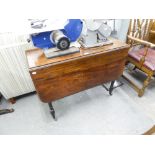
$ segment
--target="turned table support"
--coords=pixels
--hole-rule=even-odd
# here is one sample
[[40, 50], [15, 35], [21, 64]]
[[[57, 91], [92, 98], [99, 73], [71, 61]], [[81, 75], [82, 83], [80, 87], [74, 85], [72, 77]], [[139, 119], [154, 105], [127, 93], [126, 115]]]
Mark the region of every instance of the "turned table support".
[[115, 81], [116, 80], [112, 81], [111, 82], [110, 87], [108, 89], [104, 84], [102, 85], [109, 93], [109, 95], [112, 95], [113, 90], [118, 87], [122, 86], [123, 85], [122, 81], [119, 85], [115, 86], [114, 87]]
[[52, 116], [55, 121], [57, 120], [55, 115], [55, 111], [53, 107], [52, 102], [50, 102], [48, 103], [50, 110], [50, 112]]

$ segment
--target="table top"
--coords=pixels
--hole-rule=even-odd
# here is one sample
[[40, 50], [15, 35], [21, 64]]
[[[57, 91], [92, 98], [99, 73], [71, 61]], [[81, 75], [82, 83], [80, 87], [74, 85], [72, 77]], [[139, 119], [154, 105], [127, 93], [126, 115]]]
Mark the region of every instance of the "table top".
[[113, 38], [110, 38], [111, 41], [112, 39], [113, 44], [106, 45], [97, 47], [89, 48], [80, 48], [80, 52], [75, 53], [66, 55], [53, 58], [46, 58], [42, 50], [43, 49], [34, 48], [36, 49], [31, 49], [26, 51], [26, 55], [28, 63], [29, 69], [32, 69], [40, 67], [51, 64], [55, 64], [64, 62], [65, 61], [69, 61], [75, 59], [81, 58], [82, 57], [86, 57], [91, 55], [103, 53], [113, 51], [119, 49], [125, 48], [129, 48], [129, 45], [118, 40]]

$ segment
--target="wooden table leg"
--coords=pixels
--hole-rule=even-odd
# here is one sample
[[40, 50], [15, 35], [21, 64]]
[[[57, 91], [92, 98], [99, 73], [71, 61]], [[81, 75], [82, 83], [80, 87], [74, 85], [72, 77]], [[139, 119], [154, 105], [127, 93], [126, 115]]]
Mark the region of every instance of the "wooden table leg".
[[111, 96], [112, 94], [112, 92], [114, 88], [114, 85], [115, 81], [111, 81], [110, 87], [108, 88], [103, 84], [102, 86], [108, 91]]
[[114, 90], [114, 85], [115, 81], [112, 81], [109, 89], [109, 94], [112, 95], [112, 91]]
[[115, 81], [111, 81], [110, 87], [108, 88], [103, 84], [102, 86], [108, 91], [110, 95], [112, 95], [113, 90], [118, 87], [122, 86], [123, 85], [122, 81], [119, 85], [115, 86], [114, 87]]
[[57, 120], [55, 115], [55, 111], [53, 107], [52, 102], [50, 102], [48, 103], [50, 110], [50, 112], [52, 116], [55, 121]]

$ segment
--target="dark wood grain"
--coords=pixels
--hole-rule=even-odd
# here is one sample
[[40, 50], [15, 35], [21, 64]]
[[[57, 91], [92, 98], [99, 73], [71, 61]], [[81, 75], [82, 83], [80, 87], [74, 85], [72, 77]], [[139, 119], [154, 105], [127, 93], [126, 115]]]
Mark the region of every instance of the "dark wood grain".
[[73, 55], [70, 55], [57, 58], [47, 59], [41, 54], [41, 50], [27, 51], [28, 60], [30, 68], [30, 73], [34, 83], [37, 92], [40, 98], [44, 102], [50, 102], [64, 97], [84, 90], [104, 83], [110, 81], [117, 79], [121, 76], [124, 68], [125, 60], [127, 56], [128, 50], [129, 47], [125, 44], [115, 40], [115, 44], [102, 47], [86, 49], [81, 49], [80, 52]]

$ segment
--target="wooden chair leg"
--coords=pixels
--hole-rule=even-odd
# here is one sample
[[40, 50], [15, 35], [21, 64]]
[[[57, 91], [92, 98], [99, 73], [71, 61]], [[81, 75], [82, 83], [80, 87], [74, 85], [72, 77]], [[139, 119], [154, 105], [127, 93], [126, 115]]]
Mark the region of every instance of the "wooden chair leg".
[[128, 81], [128, 82], [137, 93], [139, 93], [140, 88], [131, 80], [126, 76], [124, 75], [122, 75], [123, 78]]
[[10, 98], [9, 100], [8, 98], [8, 102], [12, 103], [10, 104], [15, 104], [16, 103], [16, 99], [14, 98]]
[[145, 89], [149, 84], [151, 80], [151, 77], [153, 76], [149, 75], [148, 76], [144, 82], [143, 85], [142, 89], [139, 90], [138, 95], [140, 97], [142, 97], [144, 94]]
[[152, 75], [148, 75], [146, 79], [143, 84], [142, 88], [140, 88], [133, 82], [124, 75], [121, 76], [128, 81], [134, 89], [137, 93], [138, 91], [138, 96], [141, 97], [144, 95], [145, 88], [148, 86], [151, 80]]

